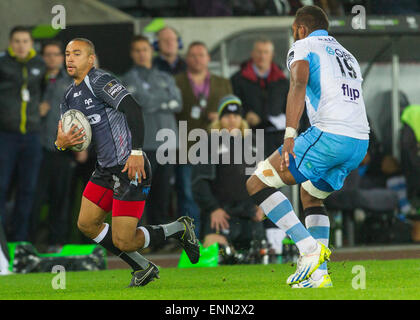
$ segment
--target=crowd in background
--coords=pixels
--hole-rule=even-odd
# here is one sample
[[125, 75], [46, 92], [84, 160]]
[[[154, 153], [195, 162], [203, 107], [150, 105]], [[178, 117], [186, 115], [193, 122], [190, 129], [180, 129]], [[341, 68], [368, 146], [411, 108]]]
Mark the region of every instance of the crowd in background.
[[138, 17], [160, 17], [164, 16], [173, 17], [184, 17], [188, 16], [199, 17], [224, 16], [280, 16], [295, 15], [296, 11], [304, 5], [317, 5], [330, 15], [335, 16], [351, 15], [352, 11], [352, 7], [356, 5], [364, 5], [367, 14], [376, 15], [385, 15], [416, 14], [420, 13], [420, 0], [208, 0], [204, 1], [200, 0], [130, 0], [123, 1], [119, 0], [100, 0], [106, 3], [116, 7], [129, 14]]
[[[224, 244], [236, 242], [244, 246], [254, 238], [260, 239], [265, 236], [262, 227], [269, 229], [275, 227], [263, 219], [263, 213], [249, 201], [245, 186], [246, 177], [244, 167], [235, 163], [215, 165], [163, 164], [156, 161], [156, 152], [161, 143], [155, 137], [160, 128], [168, 128], [177, 133], [179, 121], [187, 121], [188, 132], [194, 129], [238, 129], [243, 133], [245, 128], [264, 130], [264, 154], [266, 158], [283, 143], [288, 80], [282, 69], [273, 62], [275, 49], [272, 40], [261, 38], [250, 47], [249, 58], [229, 80], [213, 74], [209, 70], [210, 55], [206, 44], [200, 40], [190, 43], [184, 58], [179, 55], [180, 37], [172, 27], [165, 27], [157, 33], [156, 47], [145, 37], [139, 34], [132, 39], [130, 50], [133, 66], [119, 78], [142, 107], [145, 121], [145, 140], [143, 148], [151, 162], [153, 180], [142, 223], [162, 224], [185, 214], [195, 218], [197, 236], [207, 245], [217, 242]], [[36, 244], [48, 245], [48, 251], [54, 252], [69, 241], [82, 189], [78, 185], [84, 186], [94, 169], [95, 157], [93, 148], [82, 152], [60, 152], [54, 148], [57, 124], [60, 117], [59, 107], [65, 90], [72, 80], [65, 71], [63, 45], [56, 41], [45, 42], [37, 55], [29, 29], [17, 27], [11, 31], [9, 47], [0, 58], [0, 144], [2, 148], [0, 155], [0, 218], [9, 241], [30, 241]], [[368, 153], [357, 173], [357, 183], [343, 189], [345, 199], [354, 199], [354, 192], [372, 189], [379, 189], [394, 192], [397, 203], [392, 209], [405, 210], [407, 198], [415, 198], [419, 193], [419, 185], [412, 177], [420, 177], [418, 145], [420, 141], [418, 126], [411, 118], [419, 119], [419, 107], [409, 107], [411, 115], [405, 117], [401, 146], [405, 155], [401, 165], [390, 155], [384, 153], [373, 132]], [[399, 180], [390, 185], [389, 178], [402, 177], [404, 173], [409, 175], [407, 197], [405, 181]], [[332, 206], [341, 207], [343, 194], [330, 199]], [[309, 125], [307, 118], [303, 117], [299, 130], [305, 130]], [[192, 145], [192, 141], [180, 141], [188, 151]], [[178, 150], [182, 147], [176, 142], [168, 148]]]

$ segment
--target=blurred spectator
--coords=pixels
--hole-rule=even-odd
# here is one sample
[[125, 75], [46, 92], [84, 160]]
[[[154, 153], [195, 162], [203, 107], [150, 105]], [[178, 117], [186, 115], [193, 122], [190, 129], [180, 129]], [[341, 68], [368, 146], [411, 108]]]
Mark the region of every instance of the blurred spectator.
[[[290, 15], [294, 15], [299, 8], [304, 5], [298, 0], [232, 0], [232, 6], [233, 12], [235, 16], [273, 16]], [[307, 1], [304, 1], [308, 4], [314, 4]]]
[[189, 0], [189, 6], [191, 10], [193, 16], [199, 17], [222, 16], [232, 16], [232, 11], [230, 7], [229, 3], [223, 0], [208, 0], [204, 1], [200, 0]]
[[[152, 67], [153, 49], [147, 38], [143, 36], [135, 36], [132, 41], [131, 46], [131, 55], [134, 65], [123, 77], [123, 81], [133, 96], [141, 105], [143, 109], [145, 126], [144, 150], [148, 156], [152, 167], [152, 174], [153, 178], [149, 198], [147, 202], [145, 215], [147, 219], [147, 223], [156, 225], [161, 224], [166, 224], [169, 220], [169, 200], [171, 187], [170, 182], [173, 172], [173, 165], [169, 164], [160, 164], [156, 156], [156, 152], [161, 143], [156, 140], [157, 132], [162, 128], [173, 130], [178, 135], [176, 122], [174, 112], [179, 112], [182, 108], [180, 90], [176, 87], [175, 82], [172, 76], [165, 72], [160, 71]], [[169, 147], [175, 150], [178, 146], [174, 145]]]
[[231, 80], [234, 92], [242, 101], [246, 120], [252, 129], [264, 129], [265, 153], [266, 158], [279, 147], [283, 143], [283, 139], [286, 122], [286, 115], [285, 117], [287, 95], [289, 86], [288, 81], [280, 68], [273, 62], [274, 52], [274, 44], [268, 39], [260, 39], [255, 42], [251, 54], [251, 59], [243, 63], [240, 70], [232, 76]]
[[414, 207], [415, 206], [418, 210], [420, 207], [420, 105], [411, 105], [406, 107], [402, 114], [401, 120], [403, 124], [400, 143], [401, 147], [401, 159], [402, 169], [407, 182], [408, 197]]
[[165, 27], [158, 32], [157, 33], [156, 49], [158, 54], [153, 60], [153, 66], [162, 71], [175, 75], [181, 72], [186, 71], [186, 64], [185, 60], [180, 57], [178, 52], [183, 47], [181, 38], [175, 29], [169, 27]]
[[[197, 41], [190, 44], [187, 53], [186, 61], [187, 63], [187, 71], [176, 76], [176, 84], [180, 88], [182, 95], [183, 107], [182, 112], [177, 114], [177, 121], [187, 121], [188, 133], [192, 130], [196, 128], [206, 129], [210, 123], [218, 118], [217, 110], [220, 99], [226, 95], [232, 93], [232, 88], [229, 80], [210, 74], [208, 67], [210, 60], [210, 56], [206, 45], [201, 42]], [[176, 168], [176, 181], [178, 201], [178, 215], [188, 215], [195, 219], [196, 230], [197, 236], [199, 236], [200, 224], [200, 216], [199, 209], [194, 201], [191, 186], [191, 174], [192, 166], [189, 164], [179, 164]], [[179, 152], [187, 152], [193, 142], [180, 140]]]
[[[365, 229], [362, 237], [363, 241], [372, 242], [390, 242], [392, 235], [399, 232], [399, 228], [405, 232], [404, 234], [398, 234], [398, 241], [405, 242], [410, 236], [405, 224], [391, 220], [395, 211], [406, 214], [410, 207], [407, 204], [405, 180], [401, 175], [401, 170], [398, 161], [393, 157], [384, 153], [383, 148], [376, 136], [372, 128], [371, 128], [368, 151], [359, 168], [351, 172], [346, 180], [342, 189], [333, 193], [325, 201], [325, 205], [332, 210], [340, 210], [345, 213], [344, 217], [347, 225], [351, 224], [353, 213], [355, 209], [363, 209], [367, 214], [367, 219], [363, 225]], [[376, 230], [379, 224], [383, 228], [393, 227], [391, 229]], [[346, 235], [351, 238], [353, 235]], [[351, 240], [350, 245], [354, 244]]]
[[385, 188], [394, 191], [398, 197], [399, 205], [399, 212], [405, 214], [409, 212], [411, 208], [407, 196], [407, 187], [406, 180], [403, 175], [400, 164], [397, 159], [390, 154], [386, 153], [382, 145], [378, 140], [374, 131], [371, 127], [369, 146], [367, 153], [364, 159], [358, 169], [360, 179], [358, 187], [361, 189], [366, 189]]
[[[48, 230], [49, 228], [48, 249], [49, 252], [59, 251], [61, 247], [68, 241], [68, 234], [70, 222], [69, 209], [69, 200], [70, 186], [74, 168], [73, 161], [74, 157], [72, 152], [60, 152], [55, 148], [54, 143], [56, 136], [57, 126], [60, 119], [60, 104], [63, 99], [65, 91], [72, 81], [63, 66], [64, 62], [64, 56], [61, 42], [56, 41], [50, 41], [43, 45], [41, 53], [47, 67], [46, 77], [47, 85], [43, 100], [40, 105], [41, 123], [41, 132], [40, 132], [43, 155], [35, 196], [31, 220], [31, 241], [34, 243], [38, 242], [37, 236], [40, 236], [40, 221], [41, 209], [44, 204], [49, 204], [48, 213]], [[86, 150], [82, 153], [76, 153], [79, 158], [85, 156]]]
[[[28, 232], [35, 188], [42, 156], [39, 131], [40, 123], [39, 104], [42, 95], [45, 71], [45, 65], [41, 57], [37, 56], [33, 46], [33, 40], [29, 29], [22, 27], [16, 27], [11, 30], [9, 37], [9, 47], [0, 57], [0, 143], [2, 150], [0, 157], [0, 213], [9, 241], [23, 241], [28, 240]], [[16, 195], [14, 212], [7, 216], [5, 206], [6, 196], [15, 168], [17, 168]]]
[[[381, 142], [382, 150], [384, 154], [392, 154], [392, 148], [393, 134], [392, 130], [388, 130], [392, 127], [392, 109], [393, 111], [392, 102], [392, 90], [387, 90], [385, 91], [379, 92], [374, 96], [375, 105], [373, 106], [376, 111], [375, 123], [377, 127], [376, 135]], [[399, 90], [399, 96], [400, 116], [403, 111], [410, 103], [407, 96], [405, 92]]]
[[0, 224], [0, 276], [3, 275], [8, 275], [12, 273], [9, 270], [9, 258], [10, 260], [9, 254], [9, 250], [8, 248], [6, 239], [3, 228], [1, 222]]
[[[210, 150], [207, 164], [200, 164], [193, 166], [192, 183], [194, 198], [200, 207], [203, 226], [204, 248], [216, 242], [226, 246], [231, 245], [236, 249], [249, 249], [251, 241], [264, 239], [265, 233], [261, 222], [264, 215], [262, 210], [258, 210], [246, 191], [245, 184], [247, 179], [246, 170], [247, 166], [255, 166], [256, 164], [246, 164], [244, 154], [248, 152], [255, 155], [256, 151], [255, 140], [250, 143], [244, 143], [245, 130], [249, 127], [242, 117], [242, 107], [240, 99], [233, 95], [229, 95], [220, 100], [218, 111], [218, 120], [212, 124], [210, 129], [225, 129], [229, 131], [230, 140], [219, 139], [218, 150]], [[238, 155], [234, 154], [234, 144], [238, 138], [243, 147], [240, 164], [236, 160]], [[228, 163], [223, 162], [224, 153], [219, 150], [227, 150], [230, 154]], [[219, 164], [211, 164], [214, 152], [218, 153]]]
[[344, 15], [344, 9], [342, 3], [339, 2], [341, 1], [335, 0], [314, 0], [312, 5], [316, 5], [320, 7], [330, 16], [339, 16]]
[[376, 0], [374, 1], [368, 1], [369, 10], [369, 14], [378, 15], [401, 15], [414, 14], [420, 12], [420, 5], [418, 1], [414, 0]]

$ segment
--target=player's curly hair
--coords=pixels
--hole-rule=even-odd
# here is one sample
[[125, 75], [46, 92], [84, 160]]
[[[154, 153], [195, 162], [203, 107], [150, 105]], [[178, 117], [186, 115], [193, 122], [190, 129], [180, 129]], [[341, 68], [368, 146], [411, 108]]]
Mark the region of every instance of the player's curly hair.
[[298, 9], [296, 15], [295, 22], [299, 25], [303, 25], [308, 28], [310, 32], [321, 29], [328, 30], [329, 24], [327, 15], [322, 8], [317, 6], [309, 5]]

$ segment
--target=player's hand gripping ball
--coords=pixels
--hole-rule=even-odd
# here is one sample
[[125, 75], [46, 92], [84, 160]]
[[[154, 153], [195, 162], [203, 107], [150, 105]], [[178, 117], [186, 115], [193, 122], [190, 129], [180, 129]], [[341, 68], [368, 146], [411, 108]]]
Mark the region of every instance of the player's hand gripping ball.
[[63, 114], [62, 119], [62, 126], [63, 132], [67, 134], [73, 126], [77, 126], [77, 130], [83, 129], [81, 132], [85, 134], [82, 139], [82, 143], [69, 147], [70, 150], [78, 152], [86, 150], [91, 142], [92, 136], [92, 132], [90, 124], [88, 120], [85, 115], [81, 112], [75, 109], [71, 109]]

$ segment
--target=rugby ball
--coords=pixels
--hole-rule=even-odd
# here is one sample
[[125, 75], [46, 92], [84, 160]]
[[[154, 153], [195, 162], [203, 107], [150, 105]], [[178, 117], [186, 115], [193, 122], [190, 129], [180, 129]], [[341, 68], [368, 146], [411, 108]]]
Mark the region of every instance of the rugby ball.
[[91, 142], [92, 136], [92, 132], [90, 124], [88, 120], [84, 114], [80, 111], [75, 109], [71, 109], [63, 114], [62, 119], [62, 128], [64, 133], [68, 133], [73, 125], [77, 125], [77, 130], [83, 129], [82, 133], [83, 132], [87, 134], [83, 137], [84, 141], [79, 144], [69, 147], [70, 150], [78, 152], [82, 151], [87, 149]]

